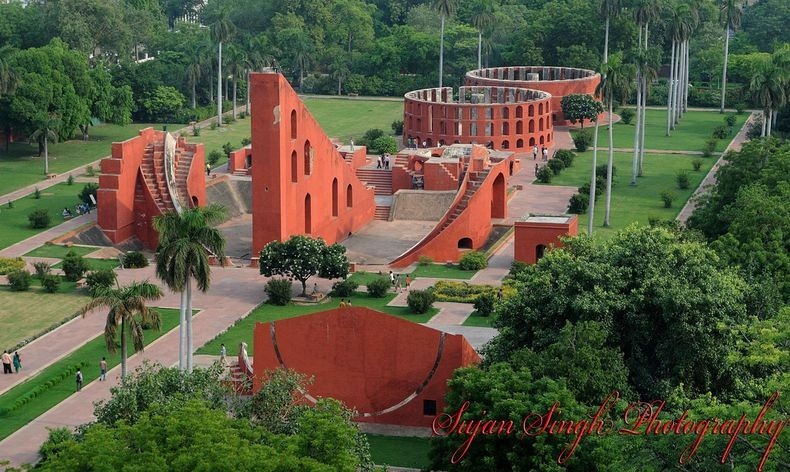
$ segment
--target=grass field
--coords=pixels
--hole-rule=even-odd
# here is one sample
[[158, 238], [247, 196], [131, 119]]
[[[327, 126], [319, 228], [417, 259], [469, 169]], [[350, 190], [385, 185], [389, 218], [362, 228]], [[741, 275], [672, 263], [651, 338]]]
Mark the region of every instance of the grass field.
[[7, 286], [0, 286], [0, 324], [3, 328], [0, 332], [0, 349], [8, 349], [22, 341], [69, 317], [81, 306], [89, 300], [85, 295], [74, 291], [74, 283], [61, 282], [59, 293], [50, 294], [43, 291], [36, 280], [30, 290], [25, 292], [11, 292]]
[[[647, 109], [646, 114], [647, 120], [645, 126], [645, 149], [656, 150], [671, 150], [702, 151], [705, 142], [711, 135], [716, 126], [724, 124], [725, 115], [720, 114], [716, 111], [691, 111], [685, 114], [670, 137], [665, 136], [666, 132], [666, 110]], [[635, 117], [631, 124], [616, 123], [613, 130], [614, 145], [618, 148], [634, 148]], [[748, 114], [736, 115], [737, 121], [730, 136], [717, 142], [716, 151], [723, 151], [748, 117]], [[608, 146], [608, 132], [606, 127], [599, 127], [599, 148]]]
[[495, 319], [495, 317], [491, 316], [486, 317], [477, 315], [477, 311], [473, 311], [470, 315], [462, 324], [463, 326], [480, 327], [493, 327], [493, 322]]
[[[104, 124], [90, 128], [90, 141], [84, 141], [77, 139], [60, 143], [49, 144], [49, 172], [58, 174], [67, 172], [75, 168], [110, 155], [110, 143], [128, 139], [137, 135], [138, 130], [151, 126], [161, 129], [161, 124], [134, 123], [126, 126]], [[0, 146], [0, 173], [3, 177], [0, 181], [0, 195], [7, 193], [28, 185], [44, 180], [44, 167], [43, 158], [38, 158], [38, 146], [23, 142], [11, 143], [7, 153], [4, 146]], [[169, 129], [177, 129], [184, 125], [169, 125]]]
[[[8, 208], [7, 202], [0, 202], [0, 248], [4, 248], [35, 235], [46, 229], [32, 229], [29, 224], [28, 215], [35, 209], [47, 209], [50, 217], [50, 228], [63, 222], [62, 211], [64, 207], [72, 208], [80, 202], [78, 195], [83, 186], [78, 184], [70, 185], [63, 183], [41, 190], [41, 199], [34, 199], [32, 194], [13, 202], [13, 208]], [[0, 181], [5, 182], [5, 177]]]
[[45, 244], [25, 254], [26, 257], [42, 257], [63, 259], [70, 250], [81, 256], [84, 256], [101, 248], [100, 247], [92, 246], [76, 246], [66, 247], [65, 245], [49, 244]]
[[[106, 269], [115, 269], [120, 265], [118, 259], [104, 259], [84, 258], [87, 263], [90, 271], [94, 271]], [[54, 270], [62, 267], [62, 262], [59, 262], [51, 266]]]
[[[103, 335], [99, 335], [69, 355], [58, 361], [27, 381], [0, 395], [0, 409], [9, 408], [19, 398], [52, 379], [58, 377], [71, 367], [86, 364], [82, 369], [85, 385], [97, 379], [100, 373], [99, 362], [106, 355], [109, 370], [120, 363], [120, 354], [110, 355], [107, 351]], [[75, 380], [73, 375], [68, 375], [22, 406], [0, 417], [0, 440], [5, 438], [43, 413], [67, 398], [75, 392]], [[148, 345], [178, 325], [179, 313], [178, 309], [158, 309], [162, 317], [162, 329], [158, 331], [144, 330], [145, 344]], [[35, 367], [25, 364], [24, 348], [21, 353], [23, 369]], [[133, 356], [130, 348], [129, 357]]]
[[[250, 352], [254, 352], [253, 339], [253, 329], [256, 322], [267, 322], [296, 317], [339, 307], [340, 298], [335, 298], [329, 302], [315, 305], [300, 305], [276, 306], [263, 303], [245, 318], [239, 321], [226, 332], [202, 346], [196, 353], [201, 354], [217, 355], [220, 350], [220, 346], [223, 342], [227, 346], [238, 346], [241, 341], [247, 342]], [[363, 306], [411, 321], [418, 323], [424, 323], [431, 319], [439, 310], [433, 307], [428, 313], [420, 315], [411, 313], [407, 307], [392, 307], [386, 306], [395, 296], [394, 292], [382, 298], [369, 297], [366, 293], [357, 292], [350, 299], [353, 306]]]
[[429, 438], [413, 437], [404, 437], [386, 436], [366, 434], [370, 445], [372, 459], [375, 464], [422, 469], [428, 469], [430, 462], [428, 456], [430, 448]]
[[469, 271], [459, 269], [457, 265], [448, 266], [444, 264], [428, 264], [426, 265], [418, 265], [412, 273], [412, 278], [420, 277], [431, 278], [456, 279], [471, 279], [478, 271]]
[[329, 137], [341, 139], [343, 143], [348, 143], [351, 137], [358, 141], [368, 129], [379, 128], [387, 134], [392, 134], [391, 122], [403, 119], [403, 101], [341, 99], [331, 98], [304, 98], [304, 103]]
[[[614, 153], [615, 174], [613, 180], [610, 227], [603, 228], [605, 204], [605, 191], [599, 196], [595, 209], [595, 233], [601, 236], [608, 237], [634, 222], [647, 225], [650, 218], [665, 220], [674, 219], [680, 210], [712, 166], [715, 158], [703, 158], [685, 155], [656, 155], [646, 154], [644, 162], [644, 176], [639, 178], [637, 186], [630, 186], [632, 153]], [[578, 187], [590, 181], [592, 150], [578, 155], [572, 167], [563, 169], [560, 175], [553, 177], [551, 184]], [[678, 170], [688, 170], [690, 188], [683, 190], [678, 189], [675, 178]], [[669, 189], [677, 196], [671, 208], [664, 208], [659, 192]], [[588, 218], [586, 214], [579, 216], [579, 232], [586, 232]], [[692, 171], [692, 163], [693, 159], [701, 159], [704, 163], [699, 171]], [[607, 154], [599, 152], [598, 165], [606, 164]]]
[[215, 165], [216, 166], [223, 164], [227, 161], [227, 157], [223, 151], [222, 146], [228, 142], [232, 145], [234, 150], [238, 149], [242, 147], [241, 141], [242, 139], [251, 137], [251, 121], [250, 116], [227, 125], [212, 130], [208, 127], [201, 128], [201, 135], [196, 137], [190, 132], [185, 135], [188, 142], [193, 143], [203, 143], [206, 162], [208, 162], [209, 154], [214, 150], [218, 151], [223, 155]]

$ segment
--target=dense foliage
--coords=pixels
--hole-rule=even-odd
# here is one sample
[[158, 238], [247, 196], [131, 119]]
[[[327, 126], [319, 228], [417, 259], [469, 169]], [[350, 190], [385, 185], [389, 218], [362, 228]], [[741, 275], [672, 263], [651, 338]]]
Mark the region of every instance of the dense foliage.
[[260, 253], [259, 265], [261, 274], [268, 276], [279, 275], [300, 281], [302, 285], [302, 296], [307, 294], [306, 281], [314, 275], [329, 279], [344, 278], [348, 275], [349, 264], [345, 255], [346, 248], [339, 244], [327, 245], [323, 239], [299, 235], [295, 235], [285, 242], [273, 241], [267, 244]]

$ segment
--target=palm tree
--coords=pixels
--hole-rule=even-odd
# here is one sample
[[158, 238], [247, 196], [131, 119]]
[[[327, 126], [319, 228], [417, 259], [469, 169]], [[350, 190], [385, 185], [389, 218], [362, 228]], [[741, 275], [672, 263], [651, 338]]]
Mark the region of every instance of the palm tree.
[[40, 146], [43, 142], [44, 168], [45, 175], [49, 175], [48, 166], [48, 142], [58, 143], [58, 135], [57, 131], [63, 123], [60, 120], [54, 116], [49, 116], [48, 118], [40, 120], [36, 130], [29, 136], [30, 143], [37, 142]]
[[615, 17], [623, 10], [624, 4], [624, 0], [602, 0], [599, 4], [599, 13], [605, 20], [605, 38], [603, 54], [603, 62], [605, 65], [608, 61], [609, 38], [610, 22], [611, 18]]
[[472, 12], [471, 23], [478, 31], [478, 54], [477, 67], [479, 70], [482, 66], [482, 34], [483, 30], [488, 28], [494, 23], [494, 8], [493, 3], [489, 0], [475, 0], [472, 6]]
[[337, 95], [342, 96], [342, 82], [350, 76], [351, 72], [349, 66], [349, 62], [350, 62], [344, 53], [338, 53], [330, 65], [330, 69], [332, 78], [337, 79]]
[[247, 80], [246, 93], [246, 113], [250, 114], [250, 73], [261, 70], [265, 67], [270, 66], [274, 60], [274, 57], [264, 51], [269, 48], [264, 36], [257, 36], [259, 37], [250, 38], [245, 45], [246, 69]]
[[133, 282], [128, 286], [111, 289], [101, 289], [89, 303], [79, 309], [78, 314], [84, 316], [92, 310], [101, 307], [109, 308], [104, 333], [105, 343], [108, 350], [113, 355], [116, 351], [116, 333], [120, 324], [121, 356], [121, 378], [124, 379], [126, 375], [127, 347], [127, 339], [126, 330], [128, 329], [131, 335], [134, 352], [142, 351], [144, 347], [143, 325], [148, 325], [159, 331], [161, 324], [161, 317], [157, 311], [147, 307], [148, 302], [159, 300], [164, 295], [159, 287], [147, 281], [143, 282]]
[[299, 69], [299, 88], [302, 89], [304, 80], [305, 72], [312, 58], [313, 50], [313, 43], [307, 34], [302, 29], [291, 28], [283, 32], [283, 33], [293, 65]]
[[680, 52], [680, 44], [684, 35], [685, 24], [683, 20], [685, 16], [683, 10], [687, 7], [683, 4], [675, 2], [668, 7], [668, 27], [667, 31], [671, 39], [671, 49], [670, 76], [668, 84], [667, 109], [667, 117], [666, 136], [670, 136], [671, 132], [675, 125], [675, 115], [674, 111], [678, 77]]
[[766, 61], [760, 65], [753, 75], [750, 85], [750, 91], [755, 101], [761, 105], [763, 109], [763, 120], [761, 136], [770, 136], [774, 111], [784, 105], [787, 99], [786, 91], [787, 73], [770, 61]]
[[234, 44], [229, 44], [227, 51], [227, 62], [228, 74], [231, 78], [232, 82], [232, 104], [233, 109], [232, 114], [234, 120], [237, 116], [237, 85], [238, 79], [243, 78], [245, 74], [247, 60], [245, 51]]
[[156, 274], [171, 290], [181, 293], [180, 322], [179, 367], [191, 373], [193, 344], [192, 335], [192, 279], [196, 281], [198, 289], [205, 293], [209, 288], [211, 276], [209, 261], [209, 254], [215, 255], [220, 261], [224, 260], [225, 239], [219, 231], [213, 227], [224, 219], [226, 213], [224, 207], [213, 204], [206, 207], [196, 207], [185, 210], [181, 213], [171, 212], [155, 217], [154, 228], [159, 234], [159, 244], [157, 257]]
[[[630, 66], [624, 62], [621, 53], [613, 54], [609, 61], [604, 67], [604, 75], [596, 91], [608, 106], [608, 117], [611, 123], [614, 101], [624, 102], [630, 94], [634, 72]], [[609, 140], [608, 147], [606, 201], [604, 223], [605, 228], [610, 225], [611, 192], [612, 180], [613, 154], [613, 126], [609, 125]]]
[[1, 47], [0, 48], [0, 99], [5, 95], [12, 94], [15, 90], [18, 83], [18, 77], [14, 69], [9, 65], [9, 59], [14, 51], [12, 47], [6, 45]]
[[742, 13], [740, 1], [734, 0], [720, 0], [719, 7], [719, 20], [725, 29], [724, 60], [722, 76], [722, 91], [721, 98], [720, 113], [724, 113], [725, 100], [727, 77], [728, 51], [730, 31], [735, 32], [740, 26]]
[[433, 8], [439, 13], [441, 18], [440, 41], [439, 82], [439, 88], [442, 88], [443, 84], [443, 64], [444, 42], [444, 38], [445, 20], [453, 14], [457, 6], [459, 0], [433, 0]]
[[[597, 186], [597, 161], [598, 147], [599, 125], [599, 120], [596, 116], [595, 123], [592, 163], [592, 171], [589, 195], [588, 218], [588, 234], [592, 236], [593, 232], [594, 211]], [[596, 88], [595, 92], [595, 96], [603, 99], [600, 94], [604, 86], [603, 82], [607, 81], [605, 73], [605, 66], [602, 66], [601, 74], [602, 80]]]
[[211, 33], [212, 39], [218, 43], [217, 78], [217, 121], [218, 126], [222, 124], [222, 44], [230, 39], [235, 33], [236, 29], [234, 25], [229, 19], [226, 11], [221, 11], [215, 22], [211, 25]]

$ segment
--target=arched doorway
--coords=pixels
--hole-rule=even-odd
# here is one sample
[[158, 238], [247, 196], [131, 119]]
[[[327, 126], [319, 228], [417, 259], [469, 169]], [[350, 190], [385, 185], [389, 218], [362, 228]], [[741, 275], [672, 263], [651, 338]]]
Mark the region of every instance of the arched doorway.
[[473, 249], [473, 242], [471, 238], [465, 237], [460, 239], [459, 239], [457, 247], [459, 248], [457, 249]]
[[512, 160], [509, 164], [509, 175], [512, 176], [514, 171], [514, 163]]
[[339, 197], [338, 182], [337, 178], [334, 178], [332, 184], [332, 216], [338, 216], [339, 211], [338, 208], [338, 199]]
[[311, 197], [309, 193], [305, 196], [304, 205], [304, 218], [305, 234], [311, 234]]
[[346, 191], [346, 204], [347, 208], [352, 208], [353, 206], [353, 188], [351, 184], [348, 184]]
[[541, 244], [542, 245], [537, 245], [535, 251], [535, 260], [536, 262], [540, 260], [544, 255], [545, 253], [546, 246]]
[[506, 191], [505, 178], [503, 173], [500, 173], [493, 182], [492, 191], [491, 214], [491, 218], [506, 218]]

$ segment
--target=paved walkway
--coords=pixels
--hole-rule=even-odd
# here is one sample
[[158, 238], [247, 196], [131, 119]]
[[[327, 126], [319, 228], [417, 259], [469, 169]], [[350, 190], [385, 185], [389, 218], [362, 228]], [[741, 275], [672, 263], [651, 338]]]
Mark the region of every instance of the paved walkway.
[[740, 130], [733, 139], [702, 181], [691, 197], [686, 203], [679, 213], [676, 219], [680, 222], [685, 224], [696, 208], [700, 196], [709, 192], [711, 187], [716, 184], [716, 174], [719, 168], [727, 162], [725, 158], [726, 154], [731, 151], [736, 152], [740, 151], [742, 144], [748, 140], [747, 133], [751, 122], [759, 116], [759, 112], [752, 112]]
[[514, 233], [511, 233], [506, 243], [501, 246], [488, 261], [488, 266], [475, 274], [469, 282], [478, 284], [501, 285], [503, 280], [509, 272], [512, 263], [514, 259]]
[[52, 240], [62, 235], [86, 225], [96, 222], [97, 212], [94, 211], [89, 214], [75, 217], [68, 220], [56, 226], [6, 248], [0, 251], [0, 257], [19, 257], [34, 249], [39, 247]]

